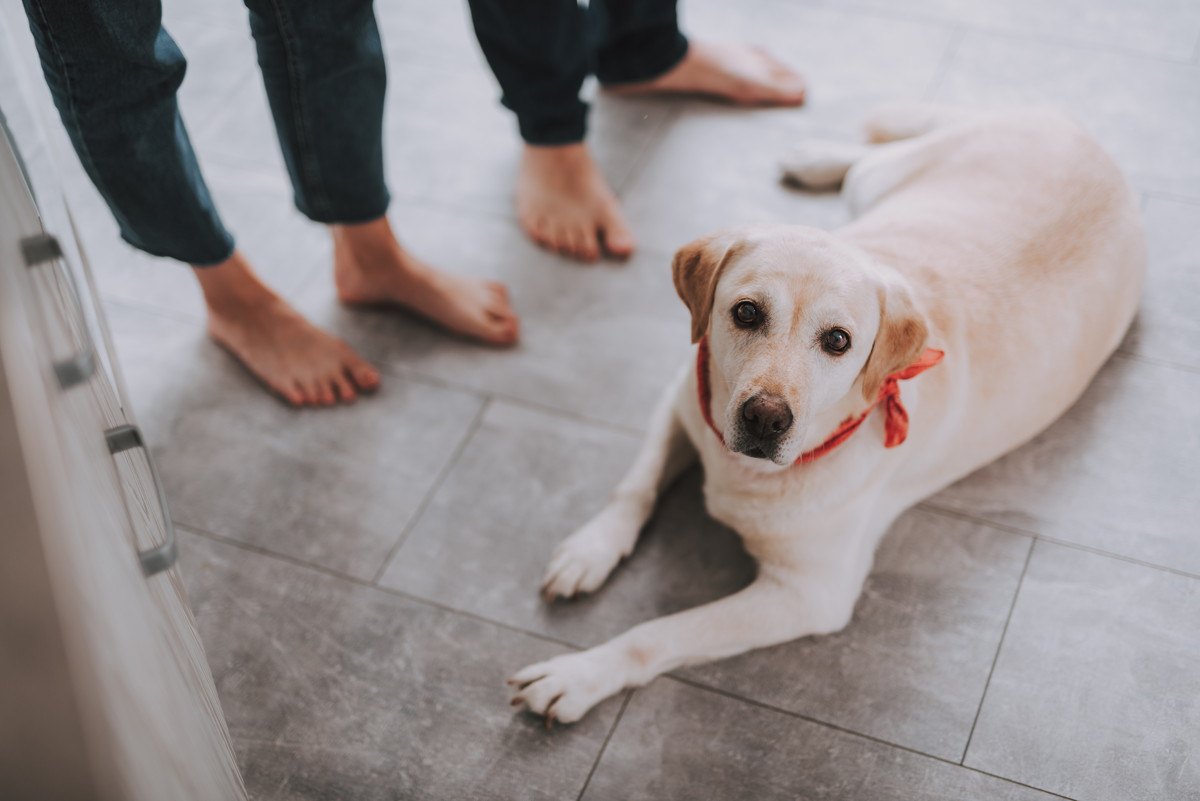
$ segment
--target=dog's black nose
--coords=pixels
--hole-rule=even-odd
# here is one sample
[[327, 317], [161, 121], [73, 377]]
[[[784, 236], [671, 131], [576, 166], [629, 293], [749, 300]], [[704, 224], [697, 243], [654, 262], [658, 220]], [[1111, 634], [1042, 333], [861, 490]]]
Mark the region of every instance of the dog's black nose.
[[784, 399], [770, 395], [755, 395], [743, 404], [741, 412], [747, 431], [761, 441], [770, 441], [776, 439], [789, 429], [793, 421], [792, 412]]

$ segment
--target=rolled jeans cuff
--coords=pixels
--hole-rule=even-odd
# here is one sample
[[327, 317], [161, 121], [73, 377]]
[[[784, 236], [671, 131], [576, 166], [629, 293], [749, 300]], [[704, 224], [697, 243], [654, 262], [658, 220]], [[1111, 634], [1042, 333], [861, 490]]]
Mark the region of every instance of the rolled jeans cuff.
[[595, 73], [600, 83], [606, 86], [645, 82], [659, 77], [677, 66], [686, 55], [689, 45], [688, 38], [672, 25], [641, 36], [635, 46], [624, 46], [619, 56], [609, 57], [601, 54]]

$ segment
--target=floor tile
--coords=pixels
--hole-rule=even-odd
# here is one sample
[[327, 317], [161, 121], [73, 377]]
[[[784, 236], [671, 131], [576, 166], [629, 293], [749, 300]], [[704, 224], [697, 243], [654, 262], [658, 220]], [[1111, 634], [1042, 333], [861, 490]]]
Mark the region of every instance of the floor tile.
[[1200, 517], [1200, 488], [1195, 479], [1200, 470], [1200, 373], [1143, 363], [1118, 355], [1102, 371], [1082, 399], [1052, 426], [1023, 447], [935, 495], [929, 503], [1069, 541], [1185, 571], [1200, 573], [1200, 551], [1196, 547], [1196, 522]]
[[1040, 541], [1036, 545], [966, 759], [968, 764], [1076, 798], [1100, 801], [1200, 798], [1200, 656], [1195, 645], [1200, 639], [1200, 581]]
[[1200, 32], [1200, 8], [1186, 0], [1150, 0], [1146, 2], [1131, 2], [1127, 0], [1010, 0], [1006, 2], [986, 0], [851, 0], [855, 8], [874, 9], [889, 15], [946, 20], [1016, 36], [1046, 38], [1125, 49], [1150, 55], [1185, 60], [1190, 58]]
[[686, 676], [728, 692], [957, 762], [963, 754], [1029, 549], [1030, 539], [916, 510], [903, 515], [881, 545], [852, 622], [843, 632], [825, 637], [809, 638], [688, 670]]
[[804, 134], [858, 135], [863, 115], [881, 101], [920, 99], [934, 80], [957, 33], [951, 25], [879, 16], [853, 9], [837, 9], [835, 3], [799, 3], [786, 0], [762, 0], [748, 5], [717, 0], [695, 0], [680, 5], [685, 30], [700, 38], [747, 42], [764, 48], [805, 75], [808, 87], [805, 105], [799, 109], [762, 110], [750, 115], [759, 120], [781, 125]]
[[431, 500], [424, 514], [382, 578], [383, 584], [501, 621], [583, 645], [596, 644], [643, 620], [696, 605], [730, 593], [750, 580], [753, 568], [734, 534], [706, 517], [699, 498], [699, 471], [693, 471], [669, 492], [633, 556], [598, 594], [575, 602], [545, 605], [538, 594], [543, 569], [558, 542], [600, 509], [633, 457], [636, 438], [504, 403], [491, 405], [469, 447]]
[[396, 203], [389, 214], [402, 239], [421, 257], [447, 270], [503, 281], [509, 288], [515, 309], [522, 316], [521, 341], [515, 348], [501, 349], [466, 343], [412, 317], [392, 311], [348, 311], [337, 304], [327, 283], [315, 280], [300, 304], [303, 311], [316, 321], [335, 331], [379, 363], [467, 386], [631, 428], [643, 427], [656, 400], [689, 354], [688, 316], [672, 285], [668, 256], [645, 252], [626, 263], [606, 262], [586, 267], [535, 248], [512, 223], [416, 205]]
[[1150, 357], [1200, 368], [1200, 203], [1193, 204], [1151, 197], [1145, 206], [1145, 221], [1149, 259], [1148, 274], [1141, 311], [1121, 349]]
[[121, 307], [111, 307], [110, 320], [134, 405], [160, 466], [175, 521], [362, 578], [371, 578], [466, 435], [483, 402], [476, 397], [408, 380], [385, 380], [383, 390], [353, 406], [303, 411], [290, 409], [267, 394], [247, 373], [206, 338], [201, 327]]
[[1038, 801], [1052, 796], [950, 764], [837, 731], [773, 711], [745, 704], [666, 679], [658, 679], [646, 689], [637, 691], [624, 714], [583, 797], [584, 801], [657, 801], [661, 799], [787, 801], [961, 801], [972, 798], [993, 801]]
[[937, 101], [973, 107], [1052, 106], [1070, 112], [1107, 148], [1136, 187], [1200, 198], [1200, 91], [1200, 65], [1176, 63], [1092, 50], [971, 33], [964, 37], [936, 92]]
[[833, 228], [850, 218], [838, 193], [812, 193], [782, 185], [779, 165], [797, 142], [799, 134], [780, 127], [764, 125], [753, 113], [716, 107], [696, 107], [670, 125], [633, 181], [627, 194], [626, 210], [640, 245], [669, 254], [698, 237], [738, 225], [778, 222]]
[[250, 794], [254, 799], [444, 799], [448, 801], [576, 798], [621, 704], [612, 698], [580, 724], [547, 732], [539, 719], [511, 710], [503, 680], [505, 670], [558, 653], [563, 649], [529, 637], [199, 537], [183, 533], [181, 567]]

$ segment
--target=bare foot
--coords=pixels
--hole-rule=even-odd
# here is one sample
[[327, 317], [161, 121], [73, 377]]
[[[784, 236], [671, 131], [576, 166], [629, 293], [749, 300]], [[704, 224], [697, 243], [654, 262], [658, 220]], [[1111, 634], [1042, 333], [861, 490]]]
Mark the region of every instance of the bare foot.
[[331, 226], [334, 241], [335, 280], [339, 297], [347, 305], [389, 305], [398, 306], [421, 316], [455, 333], [496, 345], [513, 345], [519, 337], [519, 321], [509, 302], [507, 289], [500, 283], [440, 272], [412, 257], [401, 248], [385, 217], [368, 223]]
[[740, 105], [775, 106], [799, 106], [805, 101], [805, 83], [802, 77], [788, 66], [761, 48], [745, 45], [691, 42], [683, 59], [671, 70], [650, 81], [605, 87], [608, 91], [624, 94], [655, 93], [699, 94]]
[[615, 198], [583, 143], [553, 146], [525, 145], [516, 192], [518, 217], [523, 228], [540, 245], [578, 259], [590, 262], [597, 260], [602, 252], [620, 258], [628, 257], [634, 250], [634, 239]]
[[225, 348], [259, 379], [294, 406], [326, 406], [353, 402], [359, 393], [374, 391], [380, 384], [379, 372], [360, 357], [342, 341], [312, 325], [258, 279], [240, 253], [219, 265], [195, 269], [203, 290], [208, 310], [208, 330], [213, 339]]

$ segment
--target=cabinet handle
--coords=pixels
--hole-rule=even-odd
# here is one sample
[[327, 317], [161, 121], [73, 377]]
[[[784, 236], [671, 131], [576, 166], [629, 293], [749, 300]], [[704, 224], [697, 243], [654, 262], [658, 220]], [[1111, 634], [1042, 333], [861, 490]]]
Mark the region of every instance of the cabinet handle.
[[[83, 309], [77, 285], [70, 269], [64, 271], [69, 287], [70, 300], [77, 316], [83, 342], [80, 350], [73, 356], [54, 363], [53, 368], [61, 388], [65, 390], [87, 381], [96, 370], [96, 351]], [[63, 260], [63, 251], [57, 239], [51, 235], [43, 233], [22, 240], [21, 245], [24, 258], [29, 269], [49, 261], [58, 266]]]
[[143, 450], [152, 476], [164, 525], [164, 541], [160, 546], [137, 552], [145, 576], [150, 576], [169, 568], [175, 563], [177, 556], [175, 531], [167, 503], [165, 490], [154, 459], [137, 425], [124, 424], [105, 430], [105, 437], [110, 454], [115, 454], [136, 448]]

